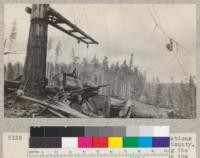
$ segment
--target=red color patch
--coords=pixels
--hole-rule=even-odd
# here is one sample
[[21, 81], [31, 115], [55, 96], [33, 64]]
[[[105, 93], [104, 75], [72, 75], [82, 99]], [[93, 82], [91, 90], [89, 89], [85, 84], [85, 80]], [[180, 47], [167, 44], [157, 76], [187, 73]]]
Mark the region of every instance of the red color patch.
[[108, 148], [108, 138], [106, 137], [98, 137], [94, 138], [93, 136], [93, 146], [92, 144], [93, 148]]

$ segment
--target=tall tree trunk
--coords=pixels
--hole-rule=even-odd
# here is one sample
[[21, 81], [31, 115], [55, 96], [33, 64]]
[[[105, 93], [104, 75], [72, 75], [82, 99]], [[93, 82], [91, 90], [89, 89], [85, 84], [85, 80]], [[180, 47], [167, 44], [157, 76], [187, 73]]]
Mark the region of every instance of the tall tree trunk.
[[24, 89], [26, 94], [28, 95], [41, 96], [44, 94], [45, 82], [46, 66], [47, 46], [47, 35], [48, 31], [47, 14], [48, 4], [33, 4], [32, 6], [31, 19], [31, 23], [29, 32], [29, 36], [27, 48], [27, 54], [24, 67]]

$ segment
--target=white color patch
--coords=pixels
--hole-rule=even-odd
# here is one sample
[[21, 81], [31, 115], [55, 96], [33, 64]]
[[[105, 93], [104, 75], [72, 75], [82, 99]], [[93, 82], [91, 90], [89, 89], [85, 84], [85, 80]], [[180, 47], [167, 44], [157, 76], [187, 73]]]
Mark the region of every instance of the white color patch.
[[62, 140], [62, 148], [77, 148], [78, 146], [78, 138], [76, 137], [63, 137]]
[[156, 126], [155, 125], [154, 130], [153, 136], [156, 137], [166, 137], [164, 136], [169, 137], [170, 135], [170, 130], [169, 126]]

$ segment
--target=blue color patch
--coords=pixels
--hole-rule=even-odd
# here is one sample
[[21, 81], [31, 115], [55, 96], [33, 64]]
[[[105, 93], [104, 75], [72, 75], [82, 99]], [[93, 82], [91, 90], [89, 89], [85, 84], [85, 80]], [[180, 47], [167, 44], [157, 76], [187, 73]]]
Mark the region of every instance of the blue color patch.
[[153, 144], [152, 141], [152, 137], [139, 137], [139, 147], [147, 148], [151, 148]]

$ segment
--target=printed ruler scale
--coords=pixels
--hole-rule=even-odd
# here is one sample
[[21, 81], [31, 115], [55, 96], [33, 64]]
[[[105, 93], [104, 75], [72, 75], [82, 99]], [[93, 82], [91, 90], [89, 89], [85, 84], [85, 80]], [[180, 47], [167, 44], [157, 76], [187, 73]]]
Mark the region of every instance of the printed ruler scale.
[[63, 149], [65, 148], [59, 149], [33, 149], [33, 148], [28, 150], [28, 158], [78, 158], [82, 157], [87, 158], [169, 158], [169, 150], [165, 148], [158, 149], [154, 150], [155, 149]]
[[82, 127], [70, 127], [49, 126], [45, 127], [31, 127], [29, 143], [28, 158], [93, 158], [169, 158], [170, 146], [170, 132], [168, 126], [133, 126], [125, 127], [103, 126], [90, 127], [86, 126]]
[[83, 157], [85, 157], [80, 154], [84, 154], [90, 158], [91, 158], [91, 152], [93, 158], [187, 158], [197, 158], [196, 151], [196, 135], [193, 133], [170, 133], [170, 150], [168, 156], [168, 149], [158, 148], [154, 149], [150, 148], [145, 148], [144, 150], [140, 148], [133, 148], [129, 149], [125, 148], [121, 149], [88, 149], [80, 148], [82, 149], [72, 148], [61, 148], [57, 149], [53, 148], [49, 149], [42, 148], [29, 148], [29, 143], [30, 133], [3, 133], [3, 158], [11, 158], [15, 157], [24, 158], [70, 158]]

